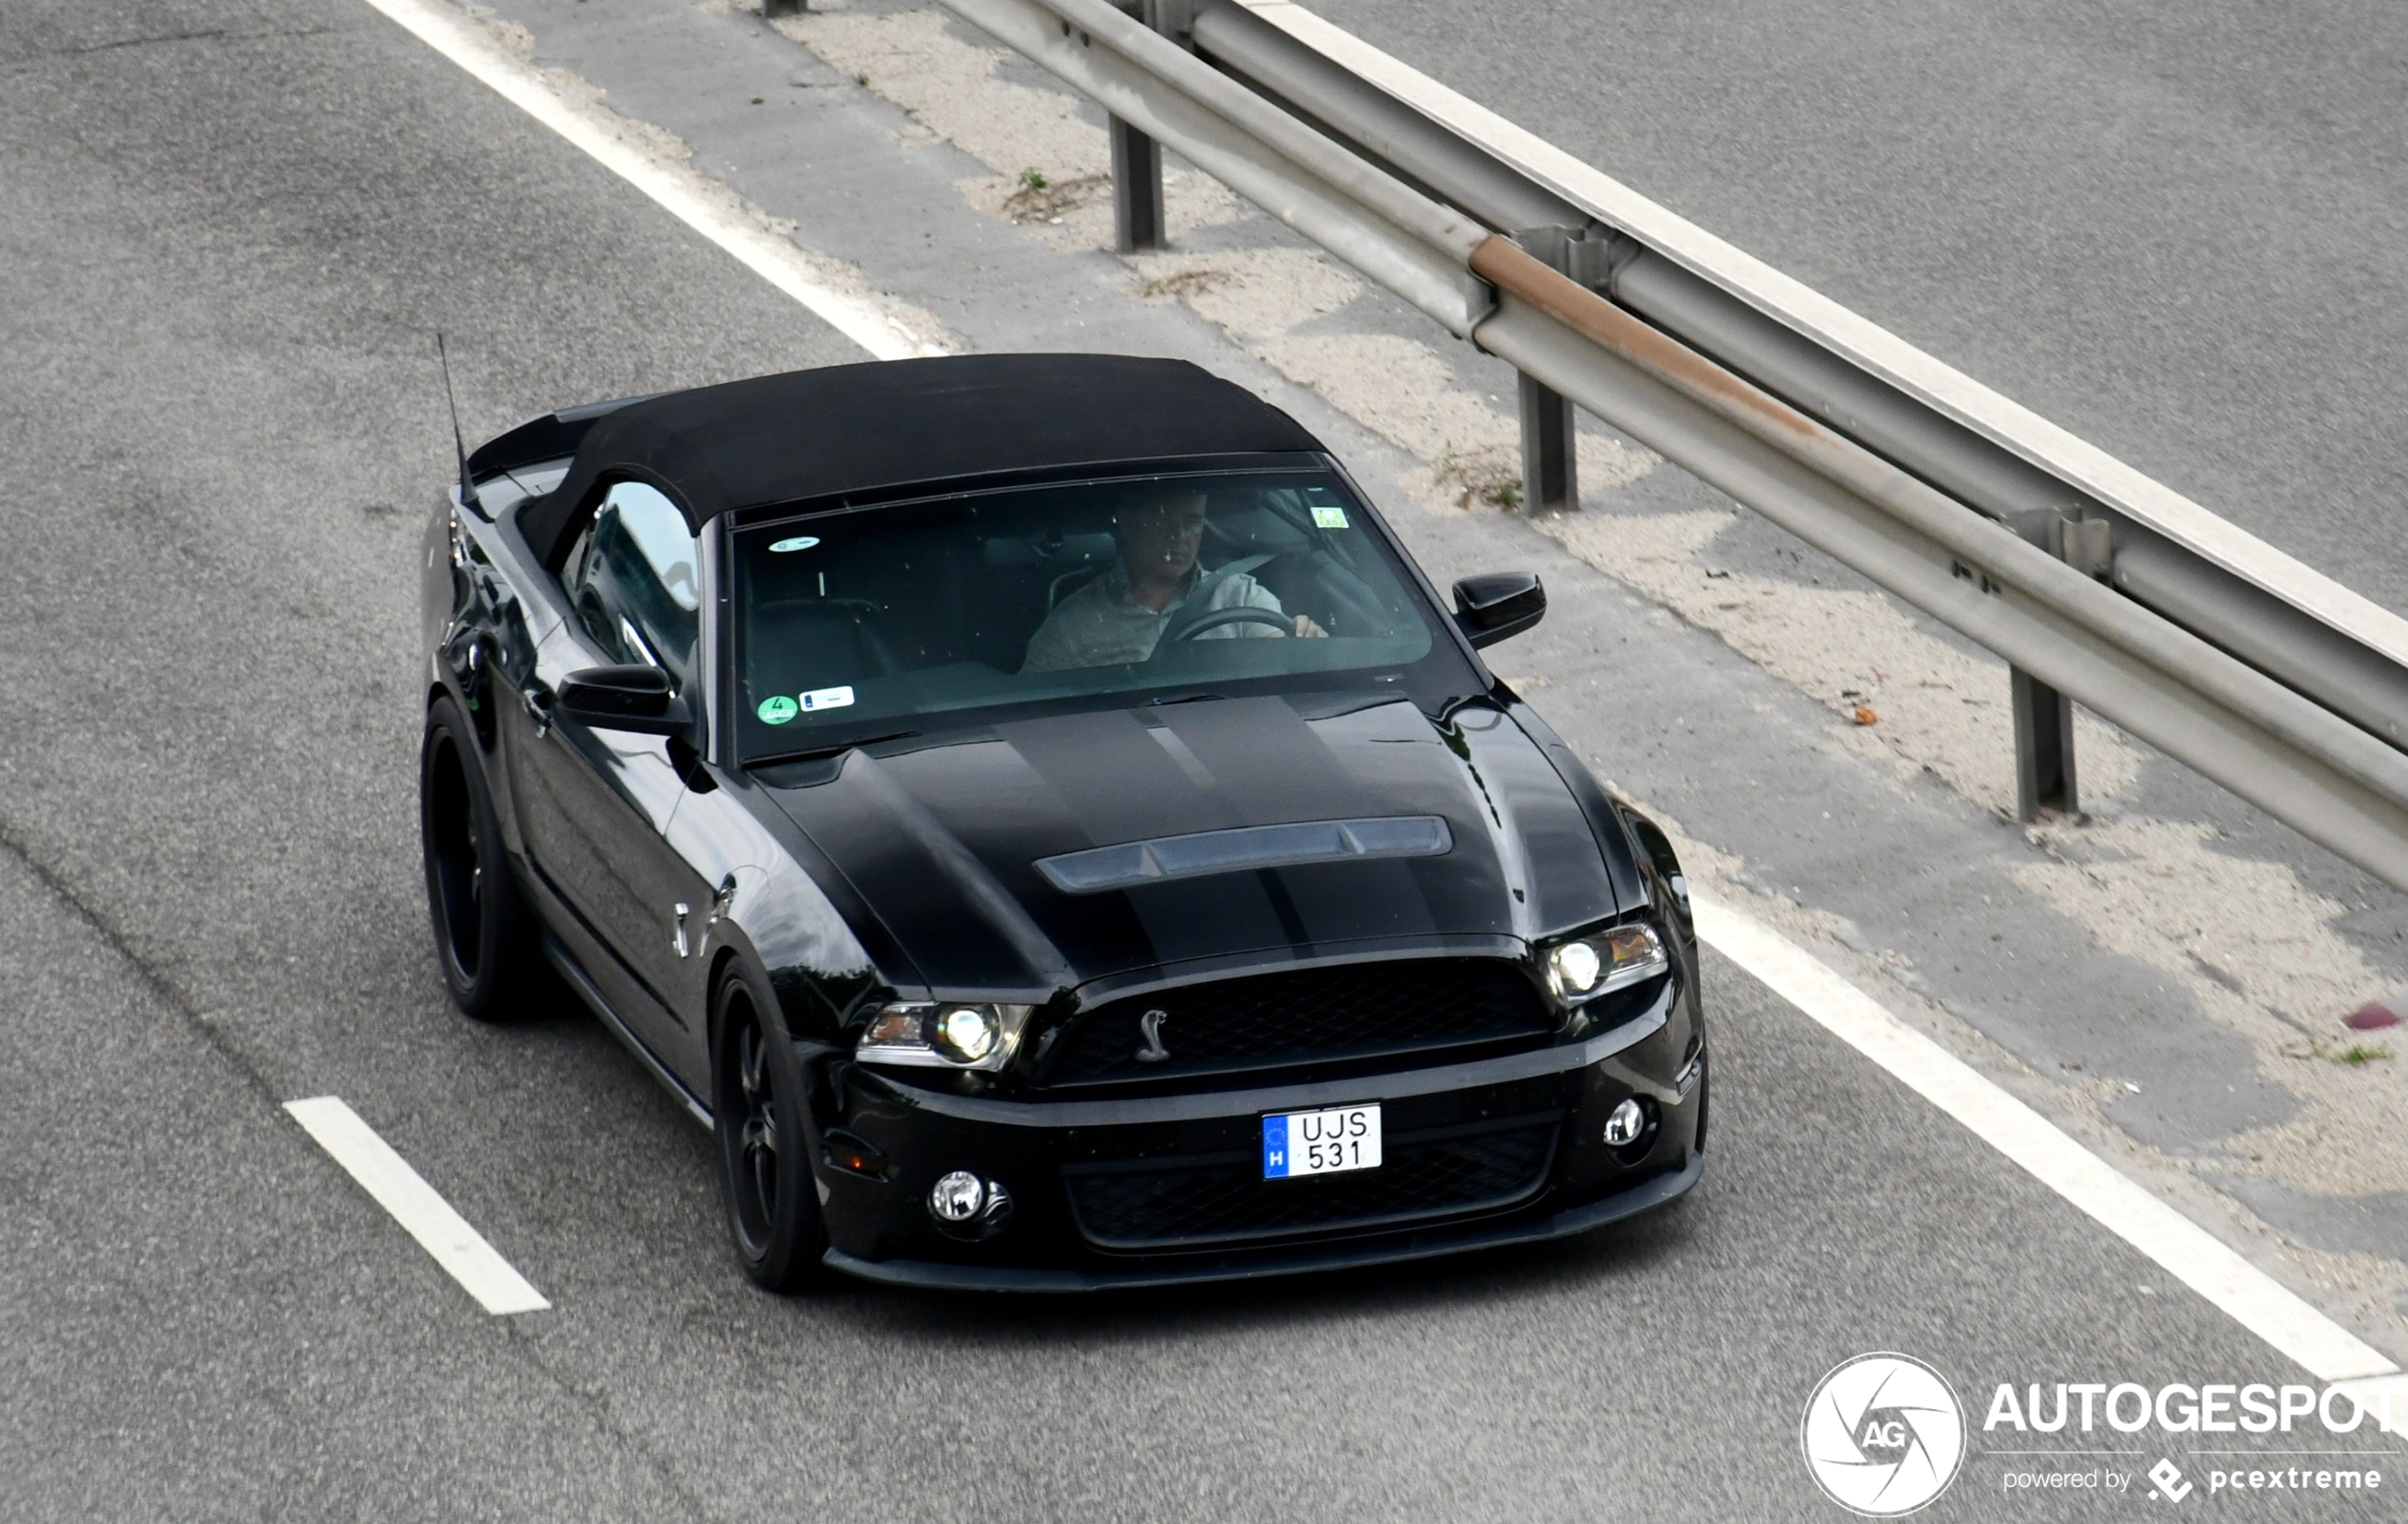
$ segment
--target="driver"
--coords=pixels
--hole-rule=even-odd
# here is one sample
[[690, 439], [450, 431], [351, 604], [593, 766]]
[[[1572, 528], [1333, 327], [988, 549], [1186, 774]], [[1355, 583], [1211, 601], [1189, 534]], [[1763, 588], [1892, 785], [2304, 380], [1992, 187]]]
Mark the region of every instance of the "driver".
[[1056, 605], [1031, 641], [1022, 670], [1035, 672], [1142, 662], [1150, 658], [1165, 629], [1201, 590], [1199, 613], [1248, 607], [1281, 616], [1286, 627], [1262, 620], [1236, 621], [1200, 631], [1195, 639], [1272, 636], [1323, 637], [1327, 633], [1307, 615], [1286, 616], [1278, 598], [1244, 572], [1200, 573], [1196, 564], [1206, 520], [1206, 495], [1201, 491], [1175, 488], [1153, 491], [1123, 505], [1113, 519], [1120, 553], [1115, 563]]

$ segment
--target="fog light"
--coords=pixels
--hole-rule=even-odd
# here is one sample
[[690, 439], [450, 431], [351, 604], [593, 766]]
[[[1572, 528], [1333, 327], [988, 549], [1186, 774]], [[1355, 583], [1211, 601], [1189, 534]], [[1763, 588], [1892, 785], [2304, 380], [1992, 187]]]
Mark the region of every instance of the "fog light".
[[1625, 1098], [1610, 1114], [1603, 1130], [1603, 1139], [1610, 1146], [1622, 1149], [1639, 1140], [1646, 1130], [1647, 1118], [1644, 1107], [1637, 1098]]
[[941, 1177], [931, 1189], [929, 1200], [930, 1210], [940, 1220], [951, 1223], [965, 1223], [978, 1212], [986, 1198], [986, 1188], [980, 1178], [967, 1171], [956, 1170]]

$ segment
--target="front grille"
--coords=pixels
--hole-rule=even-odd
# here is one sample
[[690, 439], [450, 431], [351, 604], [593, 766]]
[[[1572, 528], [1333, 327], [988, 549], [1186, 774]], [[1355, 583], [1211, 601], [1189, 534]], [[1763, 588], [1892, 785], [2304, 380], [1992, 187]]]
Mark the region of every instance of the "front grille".
[[[1415, 1053], [1548, 1036], [1554, 1022], [1535, 988], [1516, 965], [1497, 958], [1411, 959], [1255, 975], [1209, 983], [1108, 1003], [1074, 1020], [1041, 1063], [1039, 1081], [1054, 1086], [1116, 1082]], [[1148, 1043], [1146, 1017], [1158, 1011], [1157, 1043]]]
[[1072, 1167], [1065, 1172], [1073, 1211], [1083, 1235], [1097, 1247], [1115, 1250], [1175, 1249], [1309, 1232], [1369, 1228], [1506, 1207], [1534, 1194], [1545, 1181], [1560, 1122], [1550, 1116], [1401, 1134], [1384, 1141], [1385, 1162], [1377, 1169], [1301, 1179], [1264, 1181], [1255, 1155], [1217, 1155], [1122, 1165]]

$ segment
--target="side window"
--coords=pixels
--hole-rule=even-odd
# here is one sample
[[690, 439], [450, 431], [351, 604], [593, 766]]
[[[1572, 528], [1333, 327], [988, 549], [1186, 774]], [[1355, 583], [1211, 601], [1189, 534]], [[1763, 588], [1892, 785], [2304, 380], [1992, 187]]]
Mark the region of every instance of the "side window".
[[644, 483], [629, 481], [611, 487], [588, 527], [579, 536], [562, 572], [574, 611], [591, 637], [620, 662], [659, 665], [683, 683], [697, 642], [700, 595], [696, 545], [681, 511], [661, 492]]

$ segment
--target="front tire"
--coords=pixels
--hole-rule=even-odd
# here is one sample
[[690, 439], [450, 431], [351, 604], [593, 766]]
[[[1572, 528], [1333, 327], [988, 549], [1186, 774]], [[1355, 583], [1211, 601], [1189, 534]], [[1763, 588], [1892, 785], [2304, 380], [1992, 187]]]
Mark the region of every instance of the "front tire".
[[523, 1013], [542, 968], [533, 916], [524, 901], [503, 850], [498, 817], [477, 753], [474, 734], [455, 701], [447, 695], [430, 708], [421, 753], [421, 823], [428, 895], [439, 962], [452, 1000], [466, 1016], [484, 1023], [510, 1020]]
[[716, 1002], [713, 1108], [731, 1238], [739, 1262], [750, 1279], [767, 1291], [788, 1296], [822, 1283], [827, 1243], [801, 1112], [802, 1079], [793, 1044], [761, 1007], [743, 979], [732, 971], [722, 982]]

